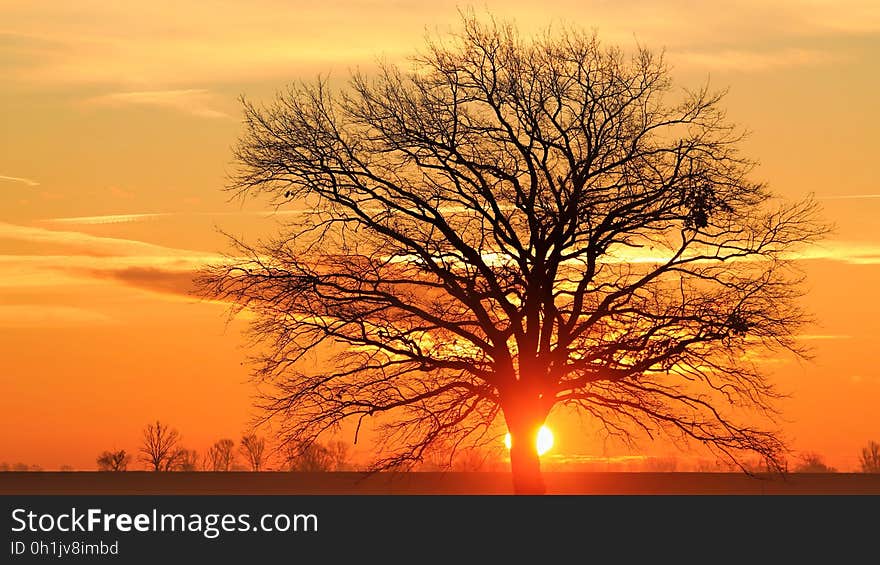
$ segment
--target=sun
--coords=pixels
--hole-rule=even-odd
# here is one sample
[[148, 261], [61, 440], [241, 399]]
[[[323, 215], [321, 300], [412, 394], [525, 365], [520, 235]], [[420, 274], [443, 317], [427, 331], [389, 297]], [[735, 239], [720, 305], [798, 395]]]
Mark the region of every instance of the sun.
[[[554, 437], [552, 431], [546, 426], [541, 426], [538, 432], [536, 444], [537, 452], [539, 456], [543, 455], [549, 451], [552, 447], [554, 442]], [[511, 448], [511, 437], [510, 433], [506, 433], [504, 440], [504, 443], [508, 450]]]

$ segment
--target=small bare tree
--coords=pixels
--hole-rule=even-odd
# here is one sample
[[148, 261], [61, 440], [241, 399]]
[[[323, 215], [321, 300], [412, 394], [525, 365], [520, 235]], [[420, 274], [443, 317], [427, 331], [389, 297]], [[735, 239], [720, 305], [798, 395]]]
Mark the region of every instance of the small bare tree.
[[100, 471], [126, 471], [131, 459], [130, 455], [124, 450], [105, 451], [96, 459], [99, 472]]
[[243, 436], [239, 445], [239, 451], [252, 471], [261, 471], [265, 464], [265, 438], [259, 437], [255, 434], [251, 433]]
[[233, 466], [235, 457], [234, 450], [235, 445], [233, 440], [229, 439], [221, 439], [209, 448], [206, 461], [206, 467], [212, 471], [220, 471], [227, 472], [231, 470]]
[[860, 463], [862, 472], [867, 473], [880, 473], [880, 444], [874, 441], [870, 441], [867, 446], [862, 449], [860, 455]]
[[169, 427], [158, 420], [154, 423], [148, 424], [143, 433], [143, 441], [140, 451], [140, 458], [152, 471], [169, 471], [174, 470], [180, 456], [179, 442], [181, 438], [178, 431]]

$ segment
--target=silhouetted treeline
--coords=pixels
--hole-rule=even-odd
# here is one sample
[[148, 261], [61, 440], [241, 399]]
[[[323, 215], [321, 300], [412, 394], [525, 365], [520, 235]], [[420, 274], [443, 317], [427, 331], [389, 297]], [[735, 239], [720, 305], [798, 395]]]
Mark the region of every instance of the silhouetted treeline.
[[[149, 471], [254, 471], [330, 472], [360, 470], [352, 460], [347, 443], [338, 440], [322, 443], [277, 446], [272, 450], [265, 438], [252, 432], [245, 433], [237, 443], [230, 438], [222, 438], [211, 446], [204, 457], [200, 458], [197, 451], [182, 446], [180, 432], [159, 421], [145, 426], [139, 459]], [[733, 472], [766, 473], [769, 467], [758, 459], [743, 462], [741, 467], [728, 461], [699, 458], [677, 458], [673, 456], [628, 456], [621, 457], [551, 456], [546, 458], [545, 467], [551, 471], [675, 472]], [[500, 450], [469, 448], [445, 455], [435, 454], [410, 470], [425, 471], [448, 470], [462, 472], [505, 470], [507, 464]], [[785, 465], [791, 473], [837, 473], [838, 469], [826, 463], [822, 455], [812, 451], [799, 453], [794, 465]], [[96, 458], [97, 470], [115, 472], [132, 470], [132, 455], [124, 449], [105, 450]], [[880, 473], [880, 442], [870, 441], [859, 452], [857, 472]], [[45, 470], [38, 465], [1, 462], [0, 472], [39, 472]], [[72, 466], [62, 465], [60, 471], [75, 471]]]

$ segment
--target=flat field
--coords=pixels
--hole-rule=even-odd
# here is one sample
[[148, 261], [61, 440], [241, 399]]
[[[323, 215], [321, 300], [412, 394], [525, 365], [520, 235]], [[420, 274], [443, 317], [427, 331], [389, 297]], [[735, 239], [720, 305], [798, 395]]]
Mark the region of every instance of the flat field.
[[[0, 494], [295, 494], [360, 494], [369, 495], [400, 494], [511, 494], [511, 476], [507, 473], [479, 472], [462, 473], [456, 472], [441, 473], [425, 472], [364, 474], [351, 472], [309, 473], [274, 472], [182, 472], [160, 473], [131, 471], [127, 472], [0, 472]], [[743, 473], [633, 472], [546, 472], [545, 477], [548, 494], [601, 495], [637, 494], [642, 495], [762, 495], [808, 494], [819, 495], [880, 495], [880, 474], [830, 473], [749, 476]]]

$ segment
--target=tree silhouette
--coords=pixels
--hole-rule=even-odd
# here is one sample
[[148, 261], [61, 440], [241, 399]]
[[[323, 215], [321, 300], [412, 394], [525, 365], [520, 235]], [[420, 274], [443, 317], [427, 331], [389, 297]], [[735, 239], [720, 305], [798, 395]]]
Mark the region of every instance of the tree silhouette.
[[860, 457], [860, 464], [863, 473], [880, 473], [880, 444], [874, 441], [870, 441], [866, 447], [861, 450]]
[[[206, 295], [255, 312], [252, 335], [267, 348], [256, 366], [256, 379], [274, 385], [260, 403], [267, 417], [281, 423], [281, 440], [304, 446], [344, 421], [375, 418], [379, 439], [376, 469], [420, 462], [428, 450], [499, 441], [505, 424], [512, 437], [510, 459], [516, 492], [544, 492], [534, 439], [553, 407], [567, 405], [590, 415], [607, 433], [629, 440], [640, 431], [696, 439], [730, 459], [751, 451], [772, 462], [784, 447], [773, 430], [738, 422], [737, 408], [754, 408], [772, 418], [775, 390], [746, 353], [755, 350], [785, 350], [803, 354], [792, 335], [806, 319], [795, 304], [801, 276], [791, 265], [792, 251], [824, 234], [813, 200], [783, 204], [763, 185], [748, 179], [754, 164], [737, 151], [742, 135], [725, 121], [720, 94], [704, 88], [677, 95], [662, 56], [640, 47], [631, 56], [570, 29], [525, 41], [512, 27], [465, 17], [461, 33], [429, 43], [410, 71], [383, 63], [375, 76], [353, 75], [347, 88], [333, 92], [325, 80], [292, 86], [265, 107], [243, 100], [246, 127], [235, 152], [238, 168], [228, 188], [242, 195], [264, 195], [276, 206], [292, 206], [292, 220], [277, 238], [255, 245], [240, 241], [228, 262], [211, 267], [197, 280]], [[312, 352], [327, 359], [315, 370], [302, 361]]]
[[826, 465], [821, 455], [810, 452], [800, 455], [800, 462], [795, 468], [795, 472], [804, 473], [833, 473], [838, 472], [836, 468]]
[[208, 450], [207, 465], [211, 471], [230, 471], [234, 463], [235, 456], [234, 451], [235, 444], [233, 440], [229, 439], [220, 439]]
[[248, 434], [243, 436], [239, 445], [239, 451], [246, 461], [251, 470], [256, 472], [262, 470], [266, 460], [265, 451], [265, 439], [254, 434]]
[[335, 441], [327, 445], [316, 442], [298, 445], [289, 444], [287, 449], [286, 460], [288, 470], [296, 472], [320, 472], [341, 470], [346, 466], [348, 452], [347, 447], [343, 442]]
[[155, 423], [148, 424], [143, 433], [143, 443], [140, 449], [140, 458], [152, 471], [170, 471], [175, 469], [181, 460], [185, 450], [179, 448], [180, 436], [178, 432], [157, 420]]
[[126, 471], [131, 459], [130, 455], [124, 450], [117, 450], [113, 451], [104, 451], [96, 460], [99, 471]]
[[195, 449], [179, 448], [174, 451], [172, 460], [166, 470], [176, 471], [193, 472], [199, 470], [199, 460], [198, 453]]

